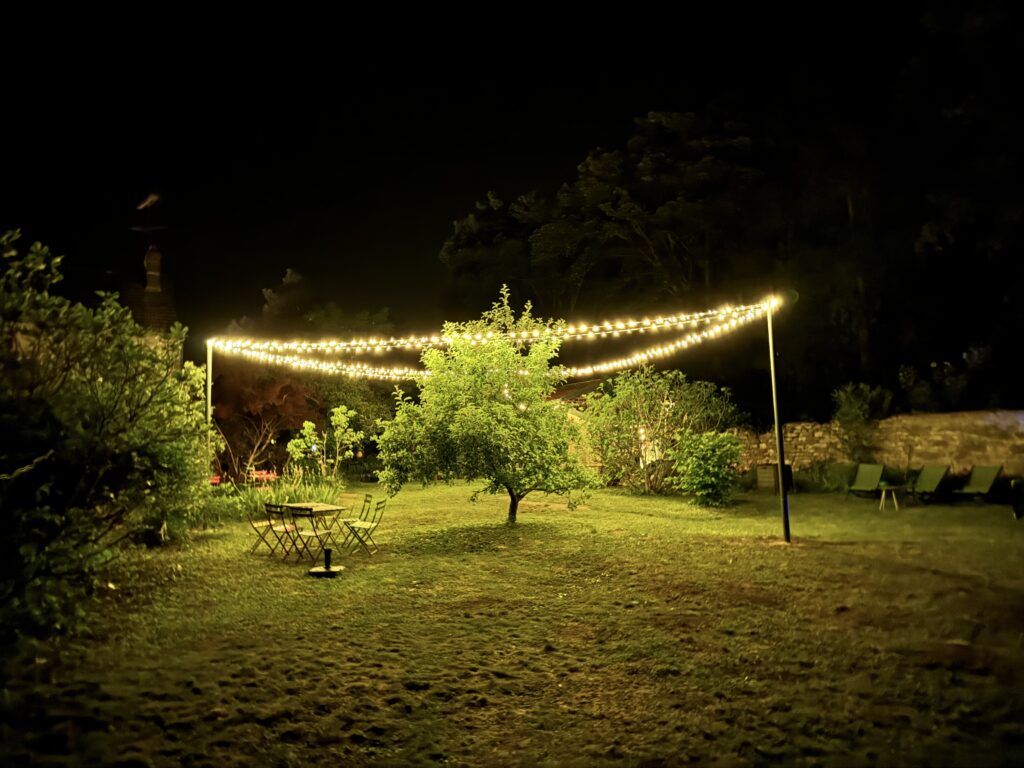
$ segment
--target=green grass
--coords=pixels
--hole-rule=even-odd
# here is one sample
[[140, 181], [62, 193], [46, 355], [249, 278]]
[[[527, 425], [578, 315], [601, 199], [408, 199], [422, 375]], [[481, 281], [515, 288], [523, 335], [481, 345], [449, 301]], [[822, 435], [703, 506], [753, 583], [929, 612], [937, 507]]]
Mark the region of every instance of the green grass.
[[[876, 500], [803, 493], [790, 497], [794, 544], [783, 545], [777, 499], [751, 493], [724, 510], [698, 509], [674, 498], [643, 498], [604, 490], [574, 512], [555, 499], [526, 497], [514, 529], [504, 525], [508, 500], [498, 496], [469, 504], [469, 486], [406, 490], [390, 502], [378, 535], [380, 554], [346, 556], [341, 579], [310, 580], [303, 565], [245, 554], [252, 535], [239, 523], [200, 535], [189, 549], [150, 552], [129, 563], [100, 603], [92, 637], [37, 647], [14, 664], [4, 692], [3, 742], [14, 764], [263, 765], [543, 765], [745, 763], [1002, 765], [1024, 759], [1024, 528], [1003, 505], [911, 506], [879, 514]], [[378, 490], [357, 484], [351, 494]]]

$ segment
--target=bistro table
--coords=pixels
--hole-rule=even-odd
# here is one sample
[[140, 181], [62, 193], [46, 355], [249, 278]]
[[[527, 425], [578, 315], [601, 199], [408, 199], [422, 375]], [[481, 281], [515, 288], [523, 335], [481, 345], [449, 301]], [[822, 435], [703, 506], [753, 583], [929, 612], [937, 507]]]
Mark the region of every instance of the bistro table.
[[[282, 506], [288, 510], [296, 525], [298, 538], [303, 542], [302, 546], [313, 560], [325, 547], [325, 542], [338, 543], [334, 538], [335, 526], [338, 525], [338, 532], [344, 531], [348, 539], [348, 523], [356, 518], [342, 517], [342, 513], [353, 507], [319, 502], [297, 501], [284, 503]], [[319, 548], [315, 554], [306, 543], [307, 538], [315, 539]], [[298, 518], [308, 519], [310, 528], [306, 530], [299, 527]]]

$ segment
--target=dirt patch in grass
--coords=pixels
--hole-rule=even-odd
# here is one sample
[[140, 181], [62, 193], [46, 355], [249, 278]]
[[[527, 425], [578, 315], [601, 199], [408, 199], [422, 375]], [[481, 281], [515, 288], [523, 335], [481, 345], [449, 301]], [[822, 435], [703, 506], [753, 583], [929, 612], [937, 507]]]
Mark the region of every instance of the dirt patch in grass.
[[1000, 765], [1020, 761], [1024, 747], [1024, 557], [1024, 528], [1009, 516], [968, 514], [956, 508], [909, 509], [903, 517], [879, 516], [876, 503], [804, 495], [794, 500], [794, 545], [778, 546], [775, 502], [765, 497], [745, 497], [738, 513], [701, 511], [671, 499], [637, 499], [607, 492], [572, 513], [557, 503], [536, 503], [509, 529], [501, 498], [469, 505], [465, 486], [405, 492], [394, 500], [379, 534], [380, 555], [347, 557], [341, 579], [310, 580], [305, 566], [245, 555], [249, 534], [239, 525], [199, 538], [190, 549], [151, 553], [132, 563], [94, 609], [93, 636], [22, 648], [8, 664], [0, 714], [4, 765], [412, 765], [772, 764], [877, 764]]

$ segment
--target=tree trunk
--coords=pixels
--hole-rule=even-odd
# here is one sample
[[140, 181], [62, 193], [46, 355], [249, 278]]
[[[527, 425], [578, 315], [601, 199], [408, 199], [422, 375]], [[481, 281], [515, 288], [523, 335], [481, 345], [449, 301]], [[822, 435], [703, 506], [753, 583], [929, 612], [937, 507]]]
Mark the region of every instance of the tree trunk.
[[516, 522], [516, 516], [519, 503], [521, 496], [517, 495], [513, 490], [509, 489], [508, 490], [510, 498], [510, 503], [507, 521], [509, 525], [514, 525]]

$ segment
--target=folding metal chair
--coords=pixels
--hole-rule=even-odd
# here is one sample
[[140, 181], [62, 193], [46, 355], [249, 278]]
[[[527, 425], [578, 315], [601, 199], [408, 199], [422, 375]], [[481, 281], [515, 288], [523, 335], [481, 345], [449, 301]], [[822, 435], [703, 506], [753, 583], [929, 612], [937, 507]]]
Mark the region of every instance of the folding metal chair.
[[[334, 533], [343, 534], [341, 544], [339, 550], [347, 551], [355, 546], [353, 542], [353, 533], [349, 527], [356, 519], [352, 517], [346, 517], [343, 513], [339, 513], [335, 518], [333, 522]], [[369, 519], [372, 507], [373, 494], [367, 493], [364, 496], [358, 518], [361, 522]]]
[[[297, 550], [300, 556], [305, 553], [315, 562], [329, 545], [334, 551], [341, 552], [347, 544], [347, 538], [340, 547], [335, 534], [343, 530], [348, 534], [345, 524], [354, 518], [346, 518], [351, 512], [351, 508], [328, 505], [326, 510], [323, 505], [315, 503], [307, 508], [300, 508], [293, 505], [289, 506], [296, 524], [295, 537]], [[308, 521], [308, 526], [300, 523], [300, 521]]]
[[273, 555], [278, 549], [282, 549], [282, 557], [287, 558], [296, 545], [295, 533], [297, 529], [295, 525], [287, 519], [288, 509], [282, 505], [270, 503], [264, 503], [264, 510], [266, 515], [265, 542], [270, 549], [270, 554]]
[[372, 536], [380, 522], [387, 503], [386, 499], [375, 504], [364, 519], [347, 522], [346, 526], [357, 546], [361, 547], [369, 556], [380, 550]]
[[254, 517], [252, 513], [246, 510], [246, 516], [256, 535], [256, 540], [250, 549], [249, 554], [254, 554], [261, 544], [265, 545], [268, 549], [271, 556], [278, 545], [273, 540], [272, 533], [272, 526], [268, 517], [259, 518]]

